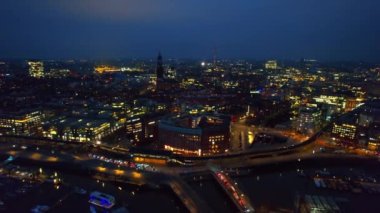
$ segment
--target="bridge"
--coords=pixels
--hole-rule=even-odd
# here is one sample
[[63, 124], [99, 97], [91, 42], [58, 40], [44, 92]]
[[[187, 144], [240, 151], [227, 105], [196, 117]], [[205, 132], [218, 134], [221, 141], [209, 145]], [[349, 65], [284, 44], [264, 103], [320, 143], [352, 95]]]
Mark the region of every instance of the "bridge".
[[166, 178], [170, 180], [164, 182], [172, 189], [172, 190], [182, 202], [191, 213], [204, 212], [212, 212], [211, 210], [205, 202], [199, 198], [199, 196], [195, 194], [195, 193], [190, 187], [190, 186], [177, 177], [171, 176], [171, 177]]
[[209, 167], [210, 169], [214, 178], [216, 179], [219, 184], [231, 199], [237, 207], [238, 208], [240, 212], [253, 212], [255, 211], [253, 207], [248, 198], [244, 194], [238, 187], [236, 183], [226, 174], [221, 170], [217, 169], [216, 167], [210, 166]]

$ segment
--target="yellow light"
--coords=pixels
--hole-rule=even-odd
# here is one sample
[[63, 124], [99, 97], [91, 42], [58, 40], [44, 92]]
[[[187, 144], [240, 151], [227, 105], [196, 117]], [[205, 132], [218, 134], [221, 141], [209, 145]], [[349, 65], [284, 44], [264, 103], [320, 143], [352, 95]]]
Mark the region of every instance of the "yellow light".
[[115, 170], [114, 171], [116, 175], [120, 175], [124, 174], [124, 171], [122, 170], [117, 169]]
[[135, 178], [140, 179], [142, 177], [141, 173], [137, 172], [133, 171], [135, 172], [132, 172], [132, 177]]
[[97, 170], [101, 172], [105, 172], [106, 170], [106, 168], [104, 167], [99, 166], [98, 168], [97, 166]]
[[135, 157], [134, 160], [136, 162], [142, 162], [143, 160], [143, 158], [137, 157]]
[[51, 156], [47, 158], [47, 161], [52, 162], [54, 162], [58, 161], [58, 158], [54, 157], [51, 157]]
[[253, 132], [249, 131], [248, 134], [248, 140], [249, 144], [252, 144], [254, 140], [254, 136]]
[[36, 160], [40, 160], [42, 157], [42, 155], [38, 153], [33, 153], [31, 156], [32, 159]]

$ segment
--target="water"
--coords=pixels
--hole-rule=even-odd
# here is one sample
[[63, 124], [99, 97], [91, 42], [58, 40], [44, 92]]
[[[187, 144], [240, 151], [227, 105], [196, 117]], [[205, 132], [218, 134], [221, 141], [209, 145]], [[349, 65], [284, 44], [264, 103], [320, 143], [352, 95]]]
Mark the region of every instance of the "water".
[[[247, 194], [254, 206], [258, 209], [294, 209], [295, 198], [297, 194], [302, 195], [306, 194], [313, 195], [330, 196], [342, 200], [346, 200], [349, 202], [344, 202], [339, 205], [345, 212], [380, 212], [380, 206], [377, 204], [380, 199], [380, 195], [373, 195], [364, 193], [356, 194], [349, 192], [340, 191], [329, 189], [316, 188], [312, 178], [300, 176], [296, 171], [284, 171], [270, 174], [260, 174], [259, 180], [257, 179], [257, 175], [251, 174], [244, 177], [235, 178], [242, 190]], [[372, 172], [359, 169], [337, 168], [326, 168], [333, 175], [344, 177], [345, 176], [350, 176], [354, 177], [358, 174], [371, 174]], [[304, 170], [306, 174], [315, 174], [315, 169]]]
[[205, 202], [214, 212], [228, 212], [226, 213], [238, 212], [238, 210], [228, 196], [224, 190], [219, 186], [217, 182], [211, 179], [208, 180], [200, 182], [190, 182], [188, 183], [192, 186], [191, 187]]
[[[72, 175], [59, 175], [64, 180], [65, 184], [56, 189], [53, 183], [46, 183], [38, 184], [30, 191], [25, 194], [17, 194], [13, 200], [6, 201], [5, 212], [28, 212], [37, 205], [46, 205], [50, 207], [52, 212], [90, 212], [90, 205], [88, 202], [89, 194], [93, 191], [99, 191], [114, 196], [116, 200], [116, 204], [113, 210], [124, 206], [130, 212], [154, 212], [159, 211], [172, 213], [179, 212], [187, 212], [185, 207], [170, 189], [164, 186], [158, 189], [154, 189], [143, 186], [141, 187], [133, 185], [98, 181], [88, 178]], [[75, 187], [79, 187], [87, 190], [86, 194], [80, 194], [75, 192]], [[16, 182], [12, 188], [17, 189], [22, 182], [14, 179]], [[0, 197], [7, 192], [1, 190], [0, 186]], [[108, 211], [99, 211], [102, 212], [110, 212]], [[13, 189], [7, 191], [14, 191]]]
[[[275, 169], [271, 171], [267, 170], [263, 171], [251, 169], [251, 173], [244, 176], [236, 177], [232, 178], [237, 182], [239, 187], [249, 199], [257, 211], [277, 211], [294, 212], [296, 195], [302, 196], [306, 194], [311, 195], [330, 196], [340, 200], [338, 204], [343, 212], [380, 212], [380, 205], [377, 204], [380, 200], [380, 195], [363, 193], [357, 194], [350, 192], [340, 191], [329, 189], [323, 189], [315, 187], [313, 179], [307, 175], [314, 176], [316, 170], [323, 170], [325, 167], [317, 168], [302, 169], [307, 176], [300, 175], [296, 168], [285, 168], [282, 170]], [[190, 182], [192, 187], [201, 197], [205, 199], [211, 208], [216, 212], [237, 212], [229, 198], [217, 183], [210, 178], [199, 182]], [[364, 174], [380, 177], [380, 171], [371, 169], [366, 171], [362, 168], [349, 168], [327, 167], [327, 171], [330, 171], [331, 175], [335, 175], [343, 177], [348, 176], [356, 177], [357, 175]]]

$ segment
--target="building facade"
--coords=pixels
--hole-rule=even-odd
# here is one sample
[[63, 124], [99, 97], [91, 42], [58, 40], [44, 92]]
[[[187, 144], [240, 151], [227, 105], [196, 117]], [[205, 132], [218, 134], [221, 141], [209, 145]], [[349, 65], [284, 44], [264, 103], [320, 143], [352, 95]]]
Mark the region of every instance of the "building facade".
[[0, 133], [3, 134], [7, 135], [28, 136], [35, 136], [40, 134], [42, 129], [41, 121], [42, 119], [42, 113], [39, 111], [32, 111], [28, 112], [22, 112], [13, 114], [1, 115], [0, 116]]
[[300, 109], [298, 117], [295, 122], [295, 129], [299, 132], [305, 134], [312, 134], [316, 132], [317, 130], [321, 125], [321, 112], [318, 108], [304, 107]]
[[342, 141], [347, 141], [352, 142], [355, 140], [356, 136], [357, 127], [354, 125], [349, 124], [345, 123], [341, 123], [341, 124], [334, 123], [332, 129], [332, 136]]
[[44, 63], [41, 61], [28, 61], [29, 71], [29, 75], [32, 77], [36, 78], [40, 78], [44, 77]]
[[227, 152], [230, 147], [230, 118], [226, 116], [204, 115], [197, 116], [191, 116], [177, 117], [169, 119], [161, 120], [158, 125], [158, 129], [159, 141], [161, 148], [185, 156], [208, 156]]

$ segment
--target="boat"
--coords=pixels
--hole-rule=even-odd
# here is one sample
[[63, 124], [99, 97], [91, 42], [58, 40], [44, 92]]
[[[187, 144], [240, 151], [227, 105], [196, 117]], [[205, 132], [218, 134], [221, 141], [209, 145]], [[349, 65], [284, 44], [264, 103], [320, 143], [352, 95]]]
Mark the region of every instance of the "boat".
[[89, 203], [90, 203], [97, 206], [108, 209], [112, 208], [115, 204], [115, 200], [114, 196], [103, 193], [96, 191], [92, 191], [89, 198]]

